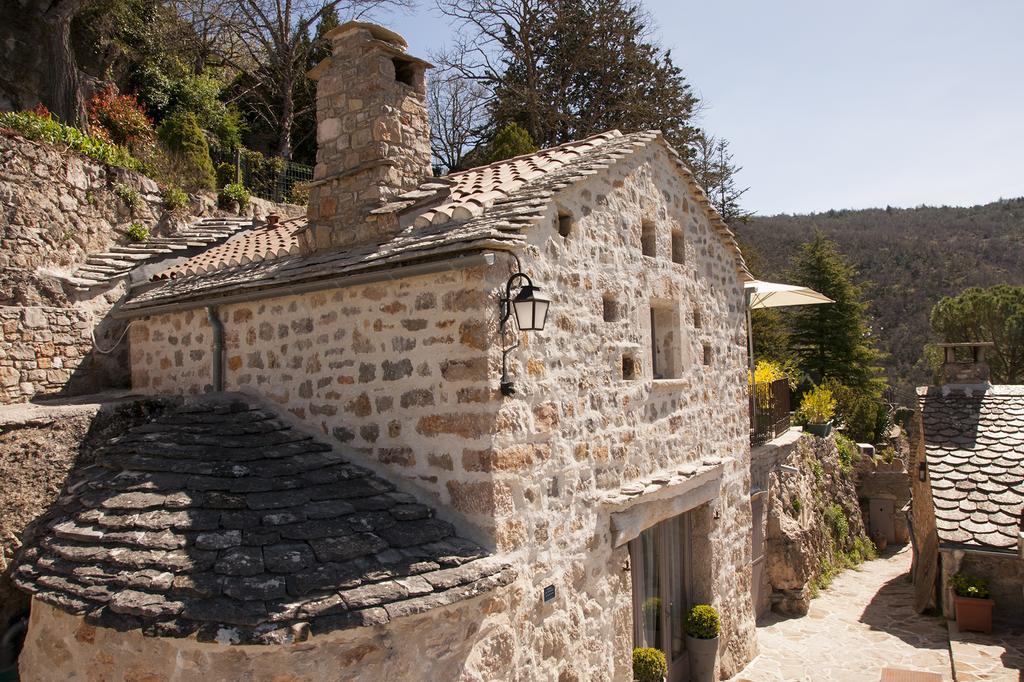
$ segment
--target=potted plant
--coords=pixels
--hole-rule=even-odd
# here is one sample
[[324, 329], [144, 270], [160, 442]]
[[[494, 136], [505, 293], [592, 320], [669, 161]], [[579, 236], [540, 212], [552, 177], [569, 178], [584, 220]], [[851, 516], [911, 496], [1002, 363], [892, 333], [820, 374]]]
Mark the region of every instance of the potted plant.
[[884, 532], [880, 530], [876, 530], [872, 535], [872, 540], [877, 550], [880, 552], [884, 551], [887, 547], [887, 538]]
[[988, 580], [984, 578], [962, 573], [956, 573], [952, 579], [952, 586], [955, 594], [954, 601], [957, 626], [960, 631], [970, 631], [990, 633], [992, 629], [992, 615], [995, 603], [990, 597], [991, 593]]
[[633, 649], [633, 677], [636, 682], [663, 682], [667, 674], [667, 662], [665, 654], [657, 648], [642, 647]]
[[710, 605], [703, 604], [693, 606], [688, 613], [685, 624], [685, 630], [690, 663], [690, 679], [694, 682], [714, 682], [716, 678], [716, 667], [720, 628], [720, 618], [716, 609]]
[[830, 389], [821, 386], [817, 386], [804, 394], [798, 411], [798, 415], [801, 421], [805, 422], [807, 431], [817, 436], [826, 437], [832, 432], [832, 421], [836, 408], [836, 401]]

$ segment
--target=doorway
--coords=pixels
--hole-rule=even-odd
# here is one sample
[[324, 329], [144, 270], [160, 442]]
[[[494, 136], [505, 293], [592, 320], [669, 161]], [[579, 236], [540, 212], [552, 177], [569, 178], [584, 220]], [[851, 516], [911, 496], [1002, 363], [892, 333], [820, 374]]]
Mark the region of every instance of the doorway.
[[895, 511], [894, 500], [879, 498], [872, 498], [870, 501], [869, 519], [870, 533], [872, 537], [879, 535], [884, 536], [888, 543], [893, 544], [896, 542], [895, 524]]
[[689, 679], [689, 663], [683, 626], [689, 606], [690, 578], [689, 526], [687, 513], [662, 522], [644, 531], [629, 544], [633, 584], [634, 647], [655, 647], [664, 652], [668, 663], [668, 682], [684, 682]]

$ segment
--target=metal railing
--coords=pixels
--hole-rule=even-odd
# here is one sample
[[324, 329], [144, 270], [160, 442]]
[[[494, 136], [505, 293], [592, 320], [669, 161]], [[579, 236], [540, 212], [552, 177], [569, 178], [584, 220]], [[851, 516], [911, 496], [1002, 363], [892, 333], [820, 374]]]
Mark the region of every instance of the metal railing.
[[305, 203], [305, 199], [302, 195], [301, 184], [313, 179], [313, 167], [288, 161], [277, 157], [267, 157], [247, 149], [222, 150], [211, 147], [210, 152], [214, 165], [229, 164], [234, 168], [234, 182], [239, 182], [245, 186], [252, 195], [276, 202]]
[[766, 389], [760, 386], [758, 390], [762, 395], [759, 401], [752, 390], [749, 400], [750, 432], [750, 441], [752, 445], [760, 445], [784, 433], [791, 426], [791, 391], [788, 379], [782, 379], [772, 382]]

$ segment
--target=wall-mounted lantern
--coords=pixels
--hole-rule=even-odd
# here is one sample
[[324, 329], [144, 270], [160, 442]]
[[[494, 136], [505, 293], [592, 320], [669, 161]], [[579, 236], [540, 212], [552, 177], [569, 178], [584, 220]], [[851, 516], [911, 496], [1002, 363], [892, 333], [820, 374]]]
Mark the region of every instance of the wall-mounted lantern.
[[918, 465], [918, 477], [919, 481], [924, 482], [927, 476], [927, 468], [925, 462], [920, 462]]
[[[546, 321], [550, 300], [538, 294], [539, 289], [525, 273], [520, 271], [513, 274], [508, 280], [504, 294], [500, 301], [500, 317], [499, 328], [502, 339], [504, 338], [509, 318], [514, 314], [518, 331], [542, 331]], [[518, 340], [511, 346], [503, 349], [502, 362], [502, 373], [500, 385], [501, 394], [511, 397], [515, 392], [514, 384], [508, 376], [507, 365], [508, 355], [519, 346]], [[513, 299], [512, 290], [518, 283], [520, 288]], [[525, 283], [519, 284], [520, 279]]]

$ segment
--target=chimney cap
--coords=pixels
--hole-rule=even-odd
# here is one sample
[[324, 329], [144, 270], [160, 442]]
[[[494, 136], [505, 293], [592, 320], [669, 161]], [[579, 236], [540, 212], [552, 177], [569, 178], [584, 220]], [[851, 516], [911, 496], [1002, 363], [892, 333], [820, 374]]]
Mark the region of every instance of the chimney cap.
[[348, 21], [327, 32], [323, 37], [332, 40], [350, 31], [357, 29], [364, 29], [370, 32], [373, 37], [379, 40], [390, 43], [394, 45], [403, 51], [408, 50], [408, 44], [401, 35], [385, 27], [375, 23], [356, 21]]

